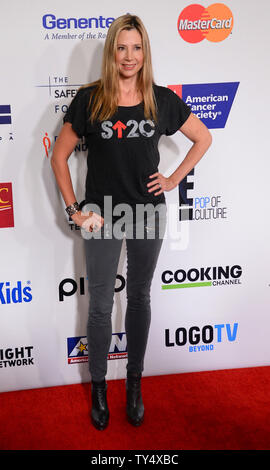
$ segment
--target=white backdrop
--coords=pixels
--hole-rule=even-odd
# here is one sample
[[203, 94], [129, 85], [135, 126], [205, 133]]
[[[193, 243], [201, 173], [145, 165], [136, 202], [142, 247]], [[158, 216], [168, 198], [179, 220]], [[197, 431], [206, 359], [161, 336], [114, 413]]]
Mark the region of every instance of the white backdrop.
[[[13, 0], [1, 4], [0, 30], [1, 46], [0, 135], [0, 235], [1, 253], [0, 276], [0, 390], [5, 391], [75, 383], [88, 380], [86, 329], [88, 302], [87, 284], [82, 236], [66, 216], [50, 165], [53, 145], [61, 127], [64, 114], [78, 87], [99, 77], [103, 45], [108, 26], [112, 19], [128, 12], [141, 16], [151, 40], [155, 80], [157, 84], [172, 87], [199, 113], [200, 106], [207, 105], [200, 116], [212, 131], [213, 143], [207, 154], [180, 187], [182, 196], [187, 197], [189, 219], [180, 221], [178, 211], [169, 213], [169, 223], [178, 226], [178, 240], [166, 235], [155, 274], [152, 287], [152, 321], [144, 374], [151, 375], [263, 365], [270, 364], [269, 321], [269, 165], [268, 133], [269, 87], [269, 27], [270, 8], [268, 0], [259, 0], [260, 9], [252, 0], [226, 0], [225, 4], [216, 5], [200, 0], [200, 5], [208, 9], [214, 32], [198, 42], [189, 42], [199, 31], [178, 32], [178, 19], [184, 8], [189, 22], [196, 8], [189, 1], [175, 0], [164, 2], [136, 0], [136, 10], [130, 0], [114, 2], [103, 0], [97, 2], [62, 0], [41, 2]], [[126, 258], [124, 245], [118, 271], [113, 317], [113, 334], [107, 379], [124, 378], [126, 365], [124, 319], [126, 300], [125, 280]], [[171, 137], [162, 138], [160, 145], [161, 160], [160, 171], [167, 176], [180, 164], [191, 144], [180, 132]], [[86, 154], [82, 142], [69, 160], [75, 191], [79, 201], [83, 201], [86, 164]], [[177, 188], [166, 195], [168, 206], [179, 206], [179, 192]], [[219, 32], [218, 14], [223, 15], [230, 9], [231, 13]], [[226, 24], [232, 26], [231, 32], [226, 36]], [[95, 18], [89, 24], [80, 18]]]

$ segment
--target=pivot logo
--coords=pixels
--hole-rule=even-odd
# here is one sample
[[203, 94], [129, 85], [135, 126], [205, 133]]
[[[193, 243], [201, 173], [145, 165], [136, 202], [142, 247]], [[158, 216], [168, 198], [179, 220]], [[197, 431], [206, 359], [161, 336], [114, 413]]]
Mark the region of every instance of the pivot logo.
[[[75, 337], [67, 338], [68, 364], [79, 363], [88, 361], [88, 348], [87, 337], [86, 336], [82, 337]], [[116, 333], [112, 334], [112, 338], [108, 355], [108, 360], [123, 359], [127, 358], [127, 351], [126, 332]]]
[[212, 286], [216, 286], [240, 284], [240, 278], [242, 274], [242, 268], [238, 265], [224, 267], [220, 266], [196, 268], [192, 268], [187, 271], [183, 269], [179, 269], [174, 272], [170, 270], [166, 270], [162, 273], [161, 277], [162, 283], [163, 281], [162, 289], [171, 289], [195, 287]]
[[[29, 285], [24, 287], [23, 288], [22, 283], [21, 281], [17, 281], [17, 285], [15, 287], [11, 287], [10, 282], [0, 282], [0, 301], [2, 305], [14, 303], [30, 302], [32, 299], [31, 287]], [[27, 284], [30, 284], [30, 281], [27, 281]]]
[[[66, 278], [61, 281], [59, 285], [59, 301], [63, 301], [65, 297], [73, 296], [78, 290], [79, 295], [84, 295], [85, 293], [85, 279], [84, 277], [80, 277], [79, 282], [78, 284], [74, 279], [70, 278]], [[124, 277], [121, 275], [117, 274], [116, 277], [117, 281], [116, 282], [115, 288], [115, 292], [119, 292], [125, 288], [125, 282], [126, 284]]]
[[[188, 329], [181, 327], [177, 329], [173, 333], [168, 329], [165, 330], [165, 347], [184, 346], [189, 345], [189, 352], [193, 352], [210, 351], [214, 349], [214, 343], [220, 343], [224, 341], [234, 342], [236, 339], [238, 331], [238, 323], [231, 324], [227, 323], [228, 324], [218, 324], [213, 326], [209, 325], [206, 325], [202, 328], [195, 326]], [[199, 343], [203, 343], [200, 346]]]
[[176, 85], [167, 85], [173, 91], [189, 105], [192, 111], [209, 129], [216, 128], [224, 128], [226, 124], [239, 84], [239, 82], [227, 82], [223, 83], [198, 84]]
[[206, 8], [198, 4], [193, 4], [188, 6], [180, 13], [177, 24], [178, 31], [180, 35], [186, 42], [193, 43], [201, 42], [205, 38], [212, 42], [220, 42], [227, 38], [231, 32], [233, 27], [233, 16], [231, 10], [226, 5], [219, 3], [215, 3]]
[[13, 227], [14, 227], [13, 201], [12, 190], [12, 183], [8, 182], [10, 183], [0, 183], [0, 228]]

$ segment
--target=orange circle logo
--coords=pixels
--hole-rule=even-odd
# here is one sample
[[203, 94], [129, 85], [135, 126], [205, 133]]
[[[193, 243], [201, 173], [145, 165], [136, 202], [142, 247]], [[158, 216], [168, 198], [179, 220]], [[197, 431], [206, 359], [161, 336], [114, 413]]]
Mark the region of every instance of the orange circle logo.
[[201, 41], [205, 38], [212, 42], [220, 42], [227, 38], [231, 32], [233, 27], [233, 16], [231, 10], [226, 5], [219, 3], [215, 3], [206, 8], [198, 4], [193, 4], [188, 6], [180, 13], [177, 25], [179, 34], [186, 42], [193, 43], [197, 43]]

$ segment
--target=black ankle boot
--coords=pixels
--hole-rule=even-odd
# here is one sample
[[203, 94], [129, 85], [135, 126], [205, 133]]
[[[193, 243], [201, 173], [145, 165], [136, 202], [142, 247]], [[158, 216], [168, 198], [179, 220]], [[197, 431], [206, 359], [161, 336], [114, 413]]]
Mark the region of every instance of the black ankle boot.
[[105, 380], [102, 382], [92, 382], [92, 406], [91, 415], [92, 421], [94, 425], [98, 430], [102, 430], [106, 428], [108, 424], [109, 418], [109, 413], [107, 401], [107, 385]]
[[144, 416], [144, 407], [141, 392], [141, 374], [134, 375], [128, 374], [126, 384], [126, 392], [127, 402], [126, 409], [128, 421], [135, 426], [139, 426], [142, 424]]

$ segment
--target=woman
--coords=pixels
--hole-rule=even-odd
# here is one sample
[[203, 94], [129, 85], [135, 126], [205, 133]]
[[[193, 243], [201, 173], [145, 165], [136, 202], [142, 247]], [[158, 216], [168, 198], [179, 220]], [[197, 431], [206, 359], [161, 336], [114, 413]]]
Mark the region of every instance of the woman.
[[[211, 142], [211, 135], [203, 123], [192, 114], [189, 107], [175, 94], [167, 88], [158, 86], [153, 82], [150, 46], [146, 30], [139, 17], [128, 14], [116, 19], [109, 28], [104, 48], [101, 80], [79, 89], [64, 119], [64, 124], [55, 145], [51, 162], [56, 179], [67, 208], [67, 212], [78, 226], [84, 227], [90, 236], [85, 239], [86, 260], [90, 299], [87, 329], [92, 402], [91, 417], [96, 429], [105, 429], [109, 421], [106, 375], [107, 371], [107, 358], [112, 336], [111, 316], [117, 270], [123, 236], [126, 236], [127, 258], [127, 307], [125, 321], [128, 355], [126, 389], [126, 411], [129, 422], [137, 427], [143, 422], [144, 406], [141, 393], [141, 380], [150, 322], [150, 287], [162, 243], [166, 219], [166, 204], [164, 192], [174, 189], [203, 156]], [[179, 130], [194, 143], [182, 163], [168, 178], [158, 172], [159, 159], [158, 142], [162, 134], [171, 135]], [[89, 212], [83, 213], [76, 202], [67, 161], [77, 142], [84, 135], [88, 145], [88, 169], [86, 183], [86, 201]], [[115, 231], [124, 204], [131, 209], [130, 216], [126, 221], [125, 230]], [[152, 208], [146, 218], [135, 211], [137, 206]], [[142, 229], [140, 236], [136, 236], [139, 225]], [[108, 197], [111, 204], [106, 205]], [[164, 209], [156, 212], [157, 207]]]

